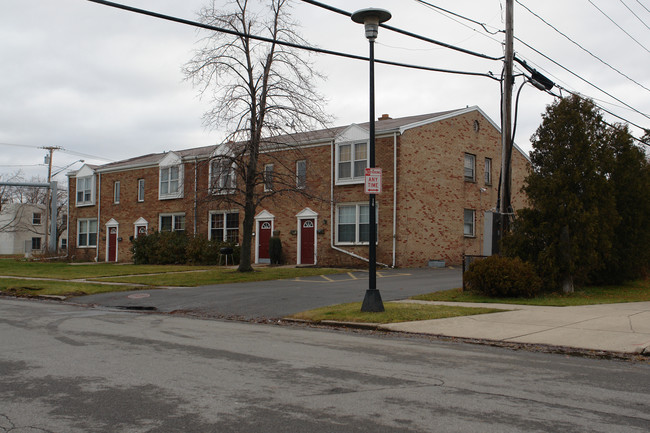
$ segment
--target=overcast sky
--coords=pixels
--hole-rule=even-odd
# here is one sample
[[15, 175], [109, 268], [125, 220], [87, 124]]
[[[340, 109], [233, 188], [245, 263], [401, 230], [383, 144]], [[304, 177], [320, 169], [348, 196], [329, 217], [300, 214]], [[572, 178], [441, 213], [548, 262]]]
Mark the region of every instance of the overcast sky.
[[[27, 178], [36, 175], [47, 177], [43, 146], [61, 146], [54, 154], [54, 172], [79, 159], [95, 164], [157, 152], [216, 144], [225, 131], [205, 129], [201, 119], [208, 107], [181, 72], [181, 66], [191, 58], [194, 45], [200, 34], [191, 27], [119, 10], [83, 0], [0, 0], [0, 174], [4, 176], [22, 168]], [[591, 56], [515, 3], [515, 36], [577, 75], [645, 114], [650, 114], [650, 0], [518, 0], [603, 61]], [[500, 91], [498, 82], [482, 77], [461, 76], [376, 65], [376, 113], [399, 117], [477, 105], [499, 124]], [[389, 10], [394, 17], [387, 24], [497, 58], [503, 54], [503, 33], [487, 34], [480, 25], [444, 15], [414, 0], [322, 0], [341, 9], [352, 11], [372, 6]], [[318, 87], [327, 100], [326, 110], [335, 117], [334, 125], [367, 122], [368, 101], [367, 65], [363, 62], [321, 55], [313, 57], [316, 65], [329, 78]], [[375, 52], [377, 58], [448, 69], [501, 74], [502, 62], [479, 59], [380, 29]], [[342, 16], [296, 0], [293, 13], [310, 45], [367, 56], [368, 46], [361, 26]], [[650, 127], [648, 118], [631, 110], [517, 41], [515, 53], [564, 87], [591, 97], [613, 112], [641, 126]], [[505, 0], [429, 0], [436, 5], [485, 24], [490, 32], [504, 29]], [[541, 114], [554, 98], [527, 84], [521, 92], [516, 139], [519, 146], [530, 152], [530, 137], [541, 122]], [[116, 0], [124, 4], [192, 20], [206, 0]], [[639, 138], [643, 133], [633, 126], [632, 131]], [[66, 169], [56, 178], [64, 182]], [[606, 114], [608, 121], [618, 120]]]

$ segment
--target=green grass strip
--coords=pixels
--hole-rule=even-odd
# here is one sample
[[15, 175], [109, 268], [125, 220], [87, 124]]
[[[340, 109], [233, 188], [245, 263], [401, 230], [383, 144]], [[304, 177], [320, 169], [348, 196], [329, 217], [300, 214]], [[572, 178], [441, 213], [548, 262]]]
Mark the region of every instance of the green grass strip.
[[290, 316], [292, 318], [310, 321], [316, 323], [326, 320], [345, 322], [372, 323], [382, 324], [426, 320], [491, 313], [505, 311], [493, 308], [477, 308], [404, 303], [394, 303], [390, 302], [384, 303], [385, 311], [380, 313], [367, 313], [361, 312], [361, 302], [329, 306], [303, 312]]

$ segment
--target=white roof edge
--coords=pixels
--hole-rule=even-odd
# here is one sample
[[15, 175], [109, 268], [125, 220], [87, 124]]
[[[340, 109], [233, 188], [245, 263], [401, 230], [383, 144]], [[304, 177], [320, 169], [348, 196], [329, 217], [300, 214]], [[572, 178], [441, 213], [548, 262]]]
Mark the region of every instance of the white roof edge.
[[[475, 106], [468, 107], [451, 112], [444, 115], [435, 117], [422, 121], [417, 122], [400, 127], [399, 130], [401, 136], [404, 132], [410, 129], [432, 123], [444, 120], [469, 113], [476, 110], [483, 117], [501, 134], [501, 127], [494, 122], [480, 107], [475, 105]], [[521, 148], [517, 144], [513, 142], [514, 148], [520, 152], [529, 162], [531, 161], [529, 155]]]

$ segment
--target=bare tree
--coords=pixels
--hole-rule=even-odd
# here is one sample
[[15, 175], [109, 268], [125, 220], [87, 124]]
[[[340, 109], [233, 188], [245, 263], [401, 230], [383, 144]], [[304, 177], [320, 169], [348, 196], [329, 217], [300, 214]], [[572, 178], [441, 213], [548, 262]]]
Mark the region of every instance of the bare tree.
[[215, 199], [238, 205], [244, 210], [244, 216], [239, 271], [251, 271], [252, 234], [256, 209], [264, 200], [287, 189], [293, 183], [292, 190], [296, 190], [295, 171], [282, 158], [278, 158], [279, 168], [272, 173], [275, 188], [262, 188], [263, 184], [271, 181], [269, 172], [264, 173], [264, 167], [259, 167], [259, 157], [265, 146], [280, 146], [285, 150], [301, 151], [291, 139], [295, 134], [326, 125], [330, 120], [323, 110], [323, 99], [316, 90], [314, 82], [324, 77], [315, 70], [307, 52], [275, 43], [252, 40], [248, 35], [260, 35], [270, 39], [302, 44], [306, 43], [296, 32], [297, 24], [291, 20], [289, 0], [254, 1], [234, 0], [230, 5], [230, 10], [219, 10], [219, 4], [214, 1], [199, 12], [199, 18], [202, 23], [238, 32], [239, 36], [218, 32], [212, 32], [200, 40], [201, 46], [184, 68], [185, 77], [198, 87], [201, 95], [210, 98], [213, 108], [204, 114], [204, 123], [210, 127], [227, 129], [229, 135], [214, 153], [213, 173], [217, 170], [213, 178], [221, 193], [213, 195]]

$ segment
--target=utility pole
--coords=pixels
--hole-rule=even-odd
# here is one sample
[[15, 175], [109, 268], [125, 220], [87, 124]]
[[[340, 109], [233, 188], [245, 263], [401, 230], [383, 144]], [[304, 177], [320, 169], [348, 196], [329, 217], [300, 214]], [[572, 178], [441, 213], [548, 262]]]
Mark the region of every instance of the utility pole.
[[[52, 190], [48, 188], [46, 197], [45, 224], [45, 244], [47, 249], [50, 250], [50, 242], [48, 242], [48, 232], [56, 233], [56, 230], [48, 230], [50, 222], [50, 214], [49, 209], [51, 205], [52, 196], [51, 198]], [[61, 148], [57, 146], [46, 146], [41, 148], [46, 150], [50, 153], [46, 157], [48, 161], [48, 169], [47, 184], [51, 183], [52, 172], [52, 168], [53, 152], [56, 150], [60, 150]], [[57, 248], [56, 239], [52, 243], [54, 246], [54, 250], [50, 252], [56, 253]], [[55, 220], [50, 223], [56, 226], [57, 222]], [[55, 195], [58, 191], [54, 191]]]
[[513, 70], [514, 50], [513, 46], [514, 32], [514, 6], [513, 8], [514, 0], [506, 0], [506, 20], [505, 49], [504, 68], [502, 88], [502, 120], [501, 124], [502, 136], [502, 142], [501, 191], [499, 211], [501, 215], [500, 239], [502, 239], [509, 227], [509, 217], [508, 215], [511, 211], [511, 154], [513, 137], [511, 136], [512, 130], [512, 106]]

